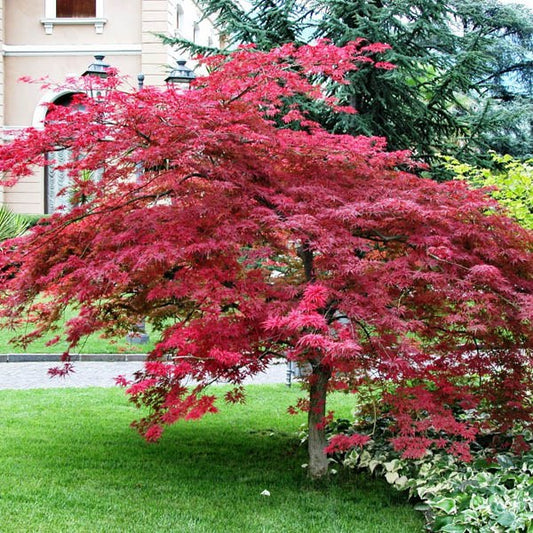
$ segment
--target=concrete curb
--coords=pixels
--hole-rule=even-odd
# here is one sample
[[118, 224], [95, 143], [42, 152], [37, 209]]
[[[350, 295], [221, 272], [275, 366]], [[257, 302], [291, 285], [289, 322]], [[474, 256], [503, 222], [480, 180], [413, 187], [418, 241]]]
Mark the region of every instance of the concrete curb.
[[[108, 362], [135, 362], [144, 361], [146, 358], [146, 354], [71, 354], [71, 361], [76, 362], [85, 361]], [[61, 362], [61, 354], [34, 354], [22, 353], [20, 354], [0, 354], [0, 363], [34, 362]]]

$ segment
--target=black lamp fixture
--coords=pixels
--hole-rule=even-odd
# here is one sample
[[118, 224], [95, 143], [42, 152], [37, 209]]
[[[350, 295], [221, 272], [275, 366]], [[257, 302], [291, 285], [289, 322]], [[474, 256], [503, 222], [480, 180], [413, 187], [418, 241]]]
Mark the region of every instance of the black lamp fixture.
[[81, 76], [95, 76], [104, 79], [108, 77], [107, 69], [109, 69], [110, 65], [105, 63], [104, 62], [105, 55], [94, 55], [95, 62], [89, 65], [86, 71]]
[[170, 73], [165, 80], [169, 88], [183, 89], [185, 90], [189, 89], [192, 81], [196, 79], [196, 76], [192, 70], [186, 66], [186, 60], [178, 60], [176, 68], [172, 69]]
[[91, 78], [89, 79], [95, 80], [95, 83], [89, 83], [87, 89], [87, 94], [93, 98], [99, 100], [105, 98], [106, 90], [99, 82], [100, 80], [104, 80], [109, 76], [108, 71], [110, 65], [104, 62], [105, 55], [94, 55], [95, 61], [88, 66], [86, 71], [82, 75], [82, 77]]

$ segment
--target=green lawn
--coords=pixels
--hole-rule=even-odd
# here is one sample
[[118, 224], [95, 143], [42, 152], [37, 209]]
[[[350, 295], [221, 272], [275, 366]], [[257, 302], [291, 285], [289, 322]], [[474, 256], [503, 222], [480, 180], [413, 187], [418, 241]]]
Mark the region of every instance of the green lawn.
[[[351, 473], [343, 473], [329, 481], [317, 485], [308, 481], [301, 464], [305, 462], [305, 449], [299, 446], [295, 433], [304, 418], [284, 415], [284, 409], [298, 396], [298, 390], [280, 386], [251, 386], [249, 400], [245, 406], [221, 406], [221, 413], [197, 422], [183, 422], [170, 429], [158, 444], [146, 444], [127, 425], [138, 413], [125, 399], [122, 391], [115, 389], [61, 389], [0, 392], [0, 532], [193, 532], [216, 533], [247, 532], [364, 533], [411, 533], [423, 530], [423, 519], [400, 495], [381, 482]], [[266, 488], [271, 496], [260, 495]], [[332, 402], [339, 404], [340, 396]]]
[[[104, 339], [98, 334], [94, 334], [85, 339], [73, 353], [90, 354], [142, 353], [146, 353], [152, 350], [154, 346], [153, 342], [159, 334], [151, 330], [149, 324], [146, 329], [150, 336], [150, 342], [142, 345], [129, 343], [124, 337], [113, 339]], [[26, 348], [14, 345], [10, 341], [14, 336], [29, 333], [32, 329], [28, 326], [27, 328], [18, 330], [0, 329], [0, 354], [11, 353], [61, 354], [66, 350], [68, 346], [66, 342], [62, 341], [51, 346], [46, 346], [46, 342], [60, 332], [50, 333], [44, 337], [32, 343]], [[75, 316], [74, 312], [70, 310], [66, 313], [65, 320]]]

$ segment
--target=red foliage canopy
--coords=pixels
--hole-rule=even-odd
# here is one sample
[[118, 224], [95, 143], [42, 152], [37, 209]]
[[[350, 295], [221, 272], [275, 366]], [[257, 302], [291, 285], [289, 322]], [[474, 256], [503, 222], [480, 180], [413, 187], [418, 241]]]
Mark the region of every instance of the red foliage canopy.
[[[64, 193], [72, 199], [72, 210], [56, 213], [28, 235], [3, 245], [1, 260], [1, 313], [8, 323], [18, 323], [29, 312], [36, 329], [25, 341], [50, 329], [68, 304], [79, 307], [79, 317], [69, 322], [65, 334], [73, 347], [91, 331], [124, 332], [144, 317], [162, 329], [162, 338], [143, 370], [127, 390], [136, 403], [150, 405], [151, 413], [136, 425], [148, 439], [158, 438], [163, 426], [215, 410], [213, 397], [201, 394], [205, 386], [220, 377], [239, 385], [245, 377], [261, 371], [277, 356], [310, 364], [310, 431], [325, 413], [325, 391], [334, 388], [352, 391], [371, 386], [383, 387], [389, 415], [394, 418], [395, 446], [409, 455], [419, 455], [432, 444], [462, 455], [475, 430], [455, 417], [461, 409], [476, 409], [488, 425], [506, 429], [516, 423], [531, 423], [530, 387], [532, 346], [533, 235], [510, 220], [484, 192], [471, 190], [462, 182], [436, 183], [407, 172], [413, 165], [407, 153], [387, 153], [384, 139], [329, 134], [303, 111], [319, 103], [340, 112], [349, 111], [321, 94], [325, 78], [342, 84], [344, 74], [362, 61], [373, 62], [384, 46], [354, 42], [340, 49], [324, 41], [315, 46], [286, 46], [266, 53], [244, 48], [231, 56], [206, 59], [211, 75], [198, 80], [194, 89], [183, 93], [146, 88], [138, 92], [122, 92], [115, 77], [108, 82], [114, 87], [104, 103], [80, 97], [84, 109], [56, 108], [43, 130], [30, 130], [0, 150], [0, 170], [7, 172], [3, 183], [12, 183], [45, 161], [44, 153], [68, 146], [74, 155], [67, 165], [73, 183]], [[87, 171], [99, 169], [98, 179], [87, 180]], [[239, 389], [227, 397], [234, 402], [242, 397]], [[198, 385], [187, 389], [187, 378], [193, 378]], [[317, 443], [323, 442], [323, 428], [318, 428]]]

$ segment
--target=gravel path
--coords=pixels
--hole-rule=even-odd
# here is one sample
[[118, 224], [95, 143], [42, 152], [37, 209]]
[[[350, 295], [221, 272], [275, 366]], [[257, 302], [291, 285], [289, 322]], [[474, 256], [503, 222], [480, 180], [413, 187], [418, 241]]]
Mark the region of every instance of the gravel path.
[[[74, 373], [64, 377], [50, 378], [47, 372], [50, 367], [57, 366], [57, 363], [49, 362], [16, 362], [0, 363], [0, 389], [64, 388], [69, 387], [110, 387], [115, 385], [114, 378], [120, 375], [131, 377], [134, 372], [142, 367], [142, 362], [111, 362], [81, 361], [74, 363]], [[283, 363], [272, 365], [266, 372], [245, 380], [246, 384], [286, 383], [287, 375], [287, 366]]]

